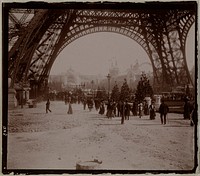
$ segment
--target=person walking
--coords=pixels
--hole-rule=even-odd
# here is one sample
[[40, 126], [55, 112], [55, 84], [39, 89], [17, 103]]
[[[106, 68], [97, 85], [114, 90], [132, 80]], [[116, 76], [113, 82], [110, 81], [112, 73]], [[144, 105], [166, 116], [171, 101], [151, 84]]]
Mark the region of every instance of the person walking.
[[149, 115], [149, 110], [148, 105], [146, 101], [144, 101], [144, 107], [143, 105], [144, 109], [144, 115]]
[[90, 97], [87, 101], [87, 103], [89, 111], [91, 111], [93, 108], [93, 99], [91, 98]]
[[[159, 111], [161, 120], [161, 124], [164, 124], [162, 123], [166, 124], [166, 118], [167, 114], [169, 111], [168, 105], [164, 103], [164, 99], [163, 101], [162, 99], [161, 104], [159, 108]], [[164, 116], [164, 120], [163, 122], [163, 118]]]
[[49, 112], [47, 111], [52, 112], [50, 109], [50, 100], [48, 99], [46, 103], [46, 113], [47, 113]]
[[83, 108], [85, 111], [87, 103], [86, 99], [85, 98], [83, 101]]
[[125, 105], [123, 101], [122, 100], [121, 108], [120, 113], [121, 111], [121, 124], [124, 124], [124, 120], [125, 116], [124, 118], [125, 112]]
[[125, 108], [125, 120], [129, 120], [130, 112], [130, 108], [131, 110], [129, 103], [128, 105], [128, 101], [126, 99]]
[[73, 114], [73, 112], [71, 104], [71, 98], [70, 96], [69, 101], [68, 112], [66, 113], [70, 114]]
[[194, 126], [196, 123], [196, 121], [197, 117], [196, 119], [197, 115], [196, 112], [197, 114], [196, 110], [195, 106], [196, 108], [195, 103], [193, 103], [192, 108], [192, 110], [190, 116], [190, 126]]
[[117, 105], [115, 101], [113, 101], [112, 108], [114, 116], [115, 118], [117, 115]]
[[65, 106], [67, 103], [67, 96], [65, 94]]
[[111, 118], [114, 117], [113, 105], [113, 101], [109, 101], [108, 103], [107, 110], [107, 116], [109, 119], [113, 119]]
[[143, 113], [143, 104], [141, 103], [139, 103], [138, 108], [139, 114], [139, 118], [141, 118]]
[[117, 104], [117, 116], [120, 117], [121, 115], [121, 110], [122, 102], [120, 100]]
[[137, 105], [135, 101], [134, 101], [132, 105], [132, 112], [133, 116], [137, 116]]
[[101, 101], [100, 106], [99, 114], [103, 115], [105, 111], [104, 103], [105, 102]]
[[149, 107], [150, 116], [150, 120], [154, 120], [156, 115], [155, 110], [154, 102], [153, 101]]
[[184, 114], [183, 112], [184, 119], [190, 119], [190, 115], [192, 110], [191, 107], [191, 103], [190, 105], [189, 98], [187, 97], [185, 98], [184, 109]]

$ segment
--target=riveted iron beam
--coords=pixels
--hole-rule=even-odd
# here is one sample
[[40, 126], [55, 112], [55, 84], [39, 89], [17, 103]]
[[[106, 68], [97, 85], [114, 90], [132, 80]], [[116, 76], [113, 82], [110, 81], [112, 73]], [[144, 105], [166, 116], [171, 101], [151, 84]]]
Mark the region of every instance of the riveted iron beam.
[[[180, 76], [181, 72], [189, 78], [188, 71], [183, 70], [188, 70], [186, 66], [180, 67], [185, 61], [185, 43], [188, 32], [195, 20], [195, 16], [196, 12], [187, 7], [166, 9], [165, 10], [152, 8], [153, 9], [133, 9], [119, 9], [115, 8], [111, 9], [99, 8], [88, 8], [82, 9], [68, 7], [68, 8], [62, 10], [58, 8], [48, 10], [46, 18], [41, 18], [39, 23], [34, 22], [38, 13], [40, 13], [42, 9], [32, 9], [28, 11], [28, 9], [11, 9], [9, 13], [24, 13], [20, 22], [10, 16], [15, 24], [22, 23], [21, 30], [27, 32], [24, 34], [10, 25], [10, 37], [18, 36], [17, 40], [9, 51], [10, 73], [17, 75], [19, 69], [15, 70], [13, 66], [15, 61], [19, 64], [19, 68], [24, 68], [24, 63], [28, 64], [27, 65], [25, 73], [27, 79], [31, 75], [37, 73], [37, 80], [42, 83], [48, 75], [53, 63], [57, 56], [67, 45], [80, 37], [91, 33], [98, 32], [102, 30], [110, 32], [115, 32], [130, 37], [141, 45], [147, 53], [152, 63], [156, 82], [167, 82], [167, 80], [174, 79], [170, 84], [183, 84], [185, 80]], [[35, 14], [29, 24], [25, 23], [25, 19], [28, 13]], [[178, 31], [178, 36], [173, 36], [173, 31]], [[26, 57], [28, 53], [31, 53], [30, 58]], [[31, 30], [31, 25], [36, 30]], [[42, 26], [40, 23], [43, 20]], [[30, 39], [30, 32], [32, 36]], [[175, 40], [179, 42], [174, 42]]]

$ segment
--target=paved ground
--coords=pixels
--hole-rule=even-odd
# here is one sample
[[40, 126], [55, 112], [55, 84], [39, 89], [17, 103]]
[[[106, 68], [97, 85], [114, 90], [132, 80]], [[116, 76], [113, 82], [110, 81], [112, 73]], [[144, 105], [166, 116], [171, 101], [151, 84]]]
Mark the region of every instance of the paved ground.
[[76, 163], [79, 161], [88, 161], [96, 159], [101, 160], [102, 164], [98, 167], [101, 169], [118, 170], [191, 170], [194, 166], [194, 127], [191, 127], [188, 120], [183, 120], [183, 114], [168, 114], [167, 125], [161, 125], [158, 113], [155, 120], [149, 120], [148, 115], [141, 118], [132, 116], [129, 121], [125, 121], [124, 125], [120, 124], [120, 117], [116, 117], [112, 119], [108, 119], [104, 116], [99, 115], [97, 111], [93, 109], [91, 112], [84, 110], [82, 104], [72, 104], [73, 112], [72, 116], [67, 114], [67, 105], [60, 101], [51, 102], [51, 107], [52, 113], [45, 114], [45, 102], [38, 103], [36, 108], [32, 108], [24, 107], [22, 110], [20, 107], [14, 110], [10, 110], [8, 119], [9, 123], [8, 148], [8, 169], [76, 169]]

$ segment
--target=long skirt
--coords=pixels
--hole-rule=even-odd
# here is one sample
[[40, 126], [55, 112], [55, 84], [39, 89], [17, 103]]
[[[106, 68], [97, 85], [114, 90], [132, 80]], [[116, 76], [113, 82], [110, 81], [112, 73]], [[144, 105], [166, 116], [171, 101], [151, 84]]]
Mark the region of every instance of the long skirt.
[[114, 117], [114, 113], [112, 109], [108, 109], [107, 113], [107, 117], [110, 118]]
[[101, 106], [100, 105], [100, 109], [99, 114], [103, 115], [105, 111], [105, 108]]
[[150, 110], [150, 120], [154, 120], [156, 115], [154, 110]]
[[72, 107], [70, 103], [69, 104], [68, 112], [66, 113], [70, 114], [73, 114]]

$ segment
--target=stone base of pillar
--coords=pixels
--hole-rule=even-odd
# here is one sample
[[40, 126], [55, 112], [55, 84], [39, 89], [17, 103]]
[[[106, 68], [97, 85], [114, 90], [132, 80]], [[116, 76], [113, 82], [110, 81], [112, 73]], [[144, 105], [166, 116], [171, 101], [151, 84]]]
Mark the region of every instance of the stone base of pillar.
[[13, 109], [17, 107], [17, 104], [16, 93], [15, 89], [11, 88], [9, 88], [8, 91], [8, 109]]

